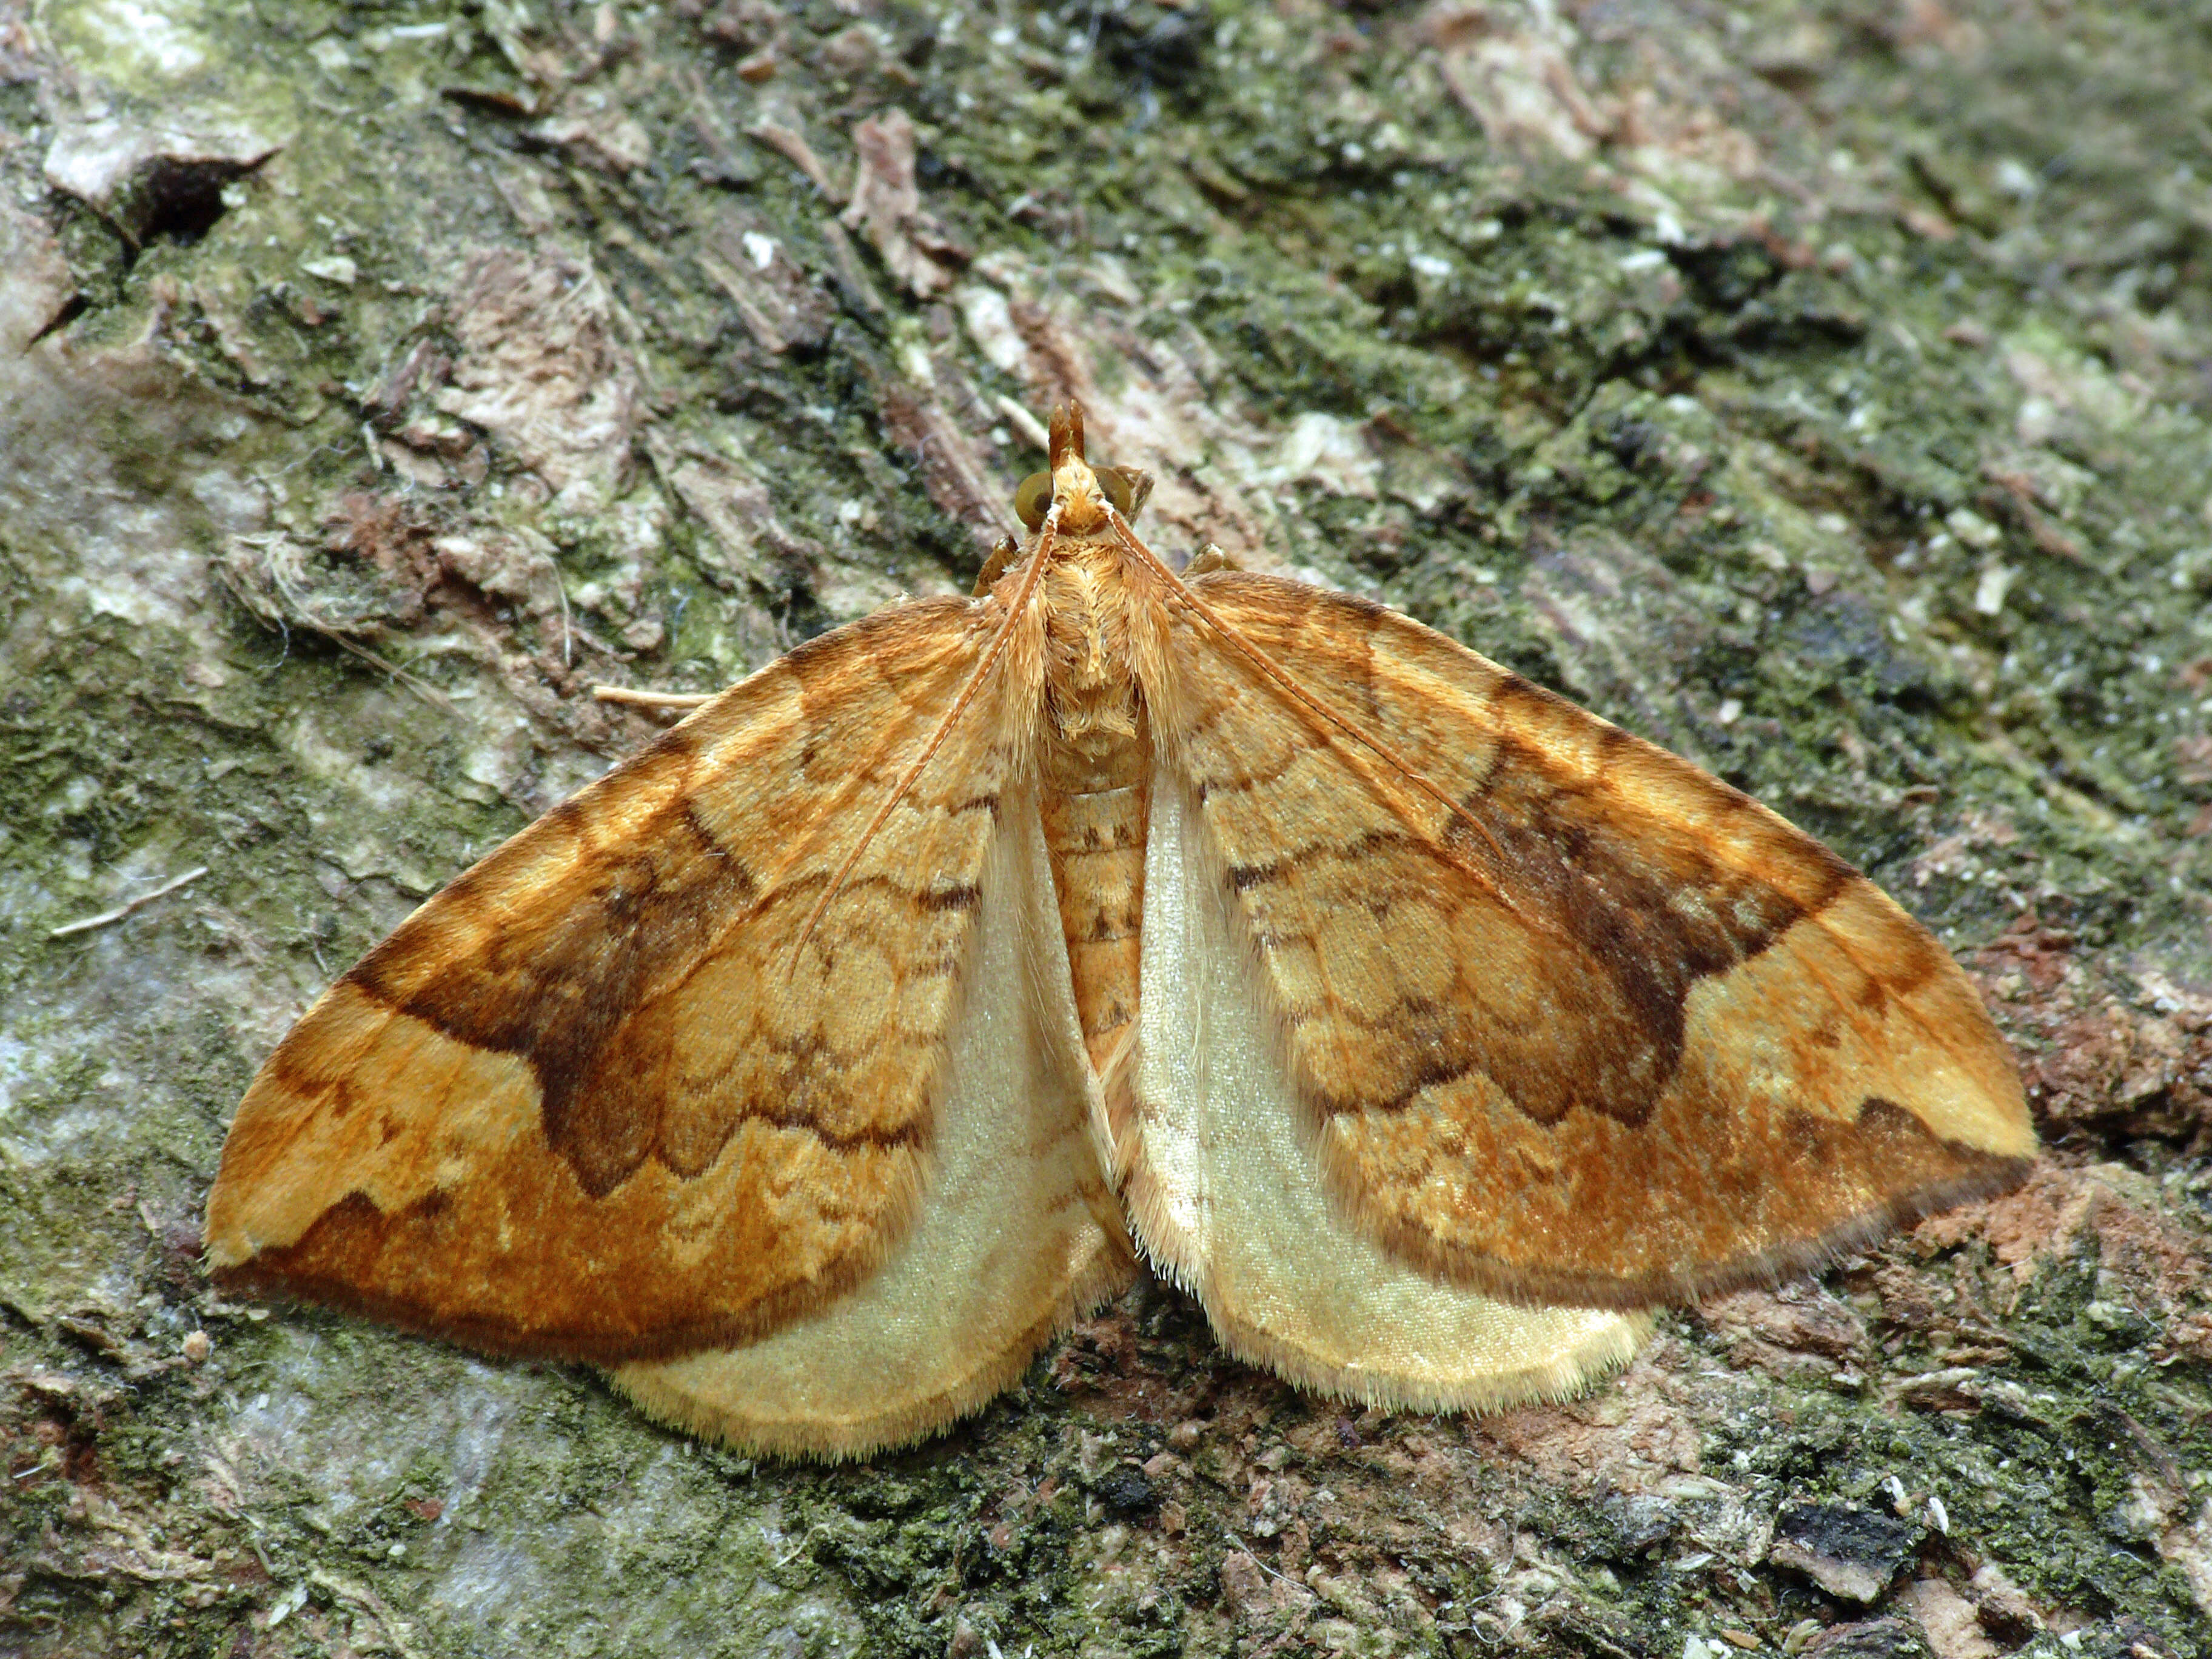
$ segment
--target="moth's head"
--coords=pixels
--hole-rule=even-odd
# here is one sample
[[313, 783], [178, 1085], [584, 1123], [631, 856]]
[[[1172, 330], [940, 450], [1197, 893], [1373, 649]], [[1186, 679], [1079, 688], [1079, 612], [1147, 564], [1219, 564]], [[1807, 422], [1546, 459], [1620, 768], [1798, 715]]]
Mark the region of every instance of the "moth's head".
[[1027, 529], [1036, 532], [1054, 503], [1059, 505], [1058, 529], [1063, 533], [1083, 536], [1105, 529], [1109, 504], [1127, 521], [1134, 521], [1152, 489], [1151, 475], [1138, 468], [1091, 465], [1085, 459], [1082, 406], [1072, 401], [1054, 410], [1050, 427], [1050, 471], [1030, 474], [1020, 485], [1015, 499], [1016, 512]]

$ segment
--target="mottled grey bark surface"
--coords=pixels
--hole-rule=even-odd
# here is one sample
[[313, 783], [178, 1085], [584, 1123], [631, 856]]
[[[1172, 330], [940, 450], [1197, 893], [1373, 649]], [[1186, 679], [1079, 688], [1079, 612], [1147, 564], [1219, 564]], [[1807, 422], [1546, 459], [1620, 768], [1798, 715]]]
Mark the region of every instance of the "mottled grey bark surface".
[[[35, 1655], [1261, 1653], [2177, 1655], [2205, 1651], [2212, 1601], [2212, 29], [2201, 6], [1947, 0], [1390, 5], [678, 0], [660, 6], [18, 0], [0, 15], [0, 1651]], [[303, 1003], [422, 896], [649, 732], [587, 699], [592, 681], [708, 689], [899, 593], [964, 589], [1032, 452], [1028, 419], [1072, 391], [1091, 404], [1095, 453], [1156, 470], [1154, 534], [1380, 596], [1723, 774], [1862, 862], [1960, 952], [2019, 1046], [2051, 1153], [2033, 1182], [1809, 1282], [1674, 1316], [1631, 1372], [1579, 1403], [1474, 1422], [1344, 1411], [1222, 1359], [1187, 1301], [1149, 1286], [1050, 1349], [1015, 1393], [950, 1437], [854, 1468], [759, 1467], [645, 1423], [587, 1372], [489, 1362], [320, 1312], [240, 1307], [212, 1295], [196, 1254], [199, 1213], [237, 1094]]]

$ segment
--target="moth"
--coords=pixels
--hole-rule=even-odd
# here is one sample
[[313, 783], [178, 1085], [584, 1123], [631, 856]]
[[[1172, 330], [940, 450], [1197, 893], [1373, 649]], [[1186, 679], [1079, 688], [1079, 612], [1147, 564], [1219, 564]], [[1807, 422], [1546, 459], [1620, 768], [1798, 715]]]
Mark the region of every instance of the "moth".
[[653, 1415], [748, 1449], [834, 1459], [921, 1437], [998, 1395], [1057, 1330], [1130, 1284], [1139, 1258], [1196, 1297], [1226, 1348], [1306, 1388], [1390, 1407], [1484, 1410], [1577, 1390], [1632, 1355], [1659, 1305], [1807, 1270], [1928, 1212], [2017, 1183], [2037, 1150], [2010, 1054], [1964, 975], [1928, 932], [1835, 854], [1732, 787], [1387, 608], [1200, 556], [1179, 575], [1133, 532], [1149, 479], [1086, 462], [1080, 408], [1054, 412], [1048, 462], [1017, 495], [1026, 539], [1002, 541], [972, 596], [908, 602], [811, 641], [718, 696], [455, 879], [329, 988], [260, 1069], [235, 1116], [208, 1207], [207, 1254], [224, 1285], [317, 1299], [489, 1352], [589, 1361]]

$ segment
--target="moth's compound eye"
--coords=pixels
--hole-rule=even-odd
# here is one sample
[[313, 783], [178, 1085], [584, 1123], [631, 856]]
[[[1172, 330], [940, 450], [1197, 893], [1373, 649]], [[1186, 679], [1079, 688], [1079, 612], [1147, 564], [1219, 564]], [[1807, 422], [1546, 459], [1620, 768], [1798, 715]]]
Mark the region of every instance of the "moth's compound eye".
[[1024, 526], [1033, 531], [1039, 527], [1051, 503], [1053, 494], [1053, 477], [1049, 471], [1039, 471], [1029, 475], [1018, 487], [1015, 498], [1015, 511]]
[[1128, 479], [1120, 468], [1103, 467], [1097, 470], [1096, 475], [1108, 499], [1115, 510], [1126, 519], [1132, 512], [1133, 493]]

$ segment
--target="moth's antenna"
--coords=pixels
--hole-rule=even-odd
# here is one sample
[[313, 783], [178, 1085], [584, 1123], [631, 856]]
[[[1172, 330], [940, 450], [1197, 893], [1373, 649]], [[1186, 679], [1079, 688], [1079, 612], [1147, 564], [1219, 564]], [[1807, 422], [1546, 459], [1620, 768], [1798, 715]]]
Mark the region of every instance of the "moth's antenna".
[[800, 951], [863, 852], [946, 739], [1001, 654], [1016, 623], [1020, 620], [1050, 552], [1057, 531], [1060, 507], [1055, 501], [1040, 526], [1036, 547], [1010, 603], [1007, 612], [982, 656], [922, 750], [878, 808], [818, 899], [793, 945], [784, 969], [786, 984], [795, 973]]
[[[1206, 603], [1139, 538], [1119, 512], [1109, 506], [1109, 514], [1118, 538], [1189, 605], [1191, 609], [1297, 707], [1376, 753], [1389, 766], [1488, 842], [1501, 866], [1508, 861], [1505, 849], [1488, 827], [1386, 744], [1314, 696]], [[1486, 873], [1463, 865], [1509, 911], [1524, 915], [1507, 892]]]

